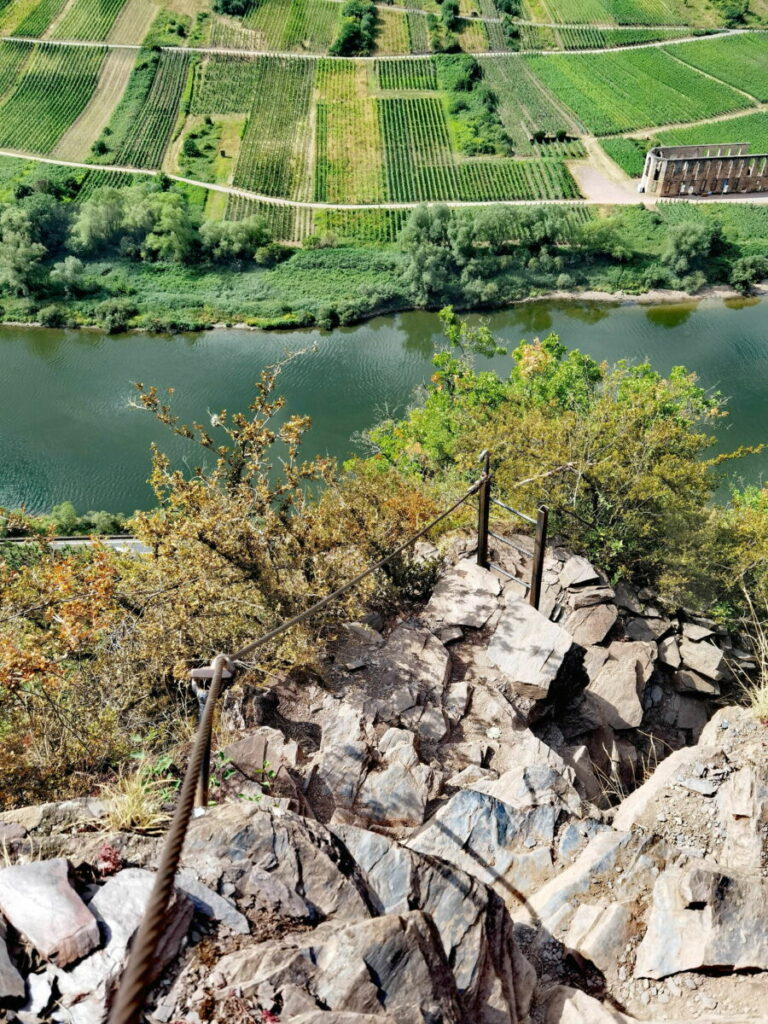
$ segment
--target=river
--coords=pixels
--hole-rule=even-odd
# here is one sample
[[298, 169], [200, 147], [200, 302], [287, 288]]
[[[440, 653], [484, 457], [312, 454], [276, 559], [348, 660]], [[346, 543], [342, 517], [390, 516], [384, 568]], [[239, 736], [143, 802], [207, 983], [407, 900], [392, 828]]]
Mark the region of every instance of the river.
[[[388, 414], [402, 414], [432, 370], [431, 357], [441, 338], [437, 316], [429, 313], [406, 313], [331, 332], [256, 333], [229, 329], [169, 337], [135, 334], [108, 337], [98, 333], [10, 327], [0, 330], [0, 506], [42, 511], [63, 500], [71, 500], [80, 512], [100, 508], [126, 512], [153, 503], [147, 482], [150, 441], [157, 440], [174, 459], [195, 458], [195, 452], [132, 404], [132, 380], [175, 390], [174, 407], [183, 419], [207, 422], [214, 411], [246, 409], [260, 370], [288, 352], [307, 349], [286, 367], [279, 382], [290, 412], [311, 415], [314, 425], [306, 445], [306, 454], [325, 453], [342, 458], [355, 450], [353, 435]], [[679, 363], [698, 373], [703, 384], [730, 396], [730, 415], [721, 431], [721, 449], [768, 439], [768, 300], [728, 303], [708, 300], [687, 305], [655, 307], [542, 302], [524, 305], [489, 316], [490, 327], [511, 347], [523, 339], [556, 331], [569, 347], [581, 349], [599, 360], [648, 359], [663, 373]], [[768, 452], [742, 461], [738, 473], [751, 482], [768, 475]], [[501, 372], [510, 366], [506, 357], [490, 361]]]

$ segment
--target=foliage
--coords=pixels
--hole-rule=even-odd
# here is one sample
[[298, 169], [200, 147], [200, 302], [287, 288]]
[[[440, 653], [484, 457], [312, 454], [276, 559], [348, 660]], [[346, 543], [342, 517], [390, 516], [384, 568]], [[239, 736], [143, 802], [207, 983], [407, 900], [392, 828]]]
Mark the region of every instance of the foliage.
[[[122, 801], [114, 812], [145, 824], [155, 813], [157, 755], [187, 737], [188, 700], [183, 684], [188, 668], [220, 650], [233, 650], [308, 607], [380, 557], [436, 514], [428, 492], [382, 467], [365, 467], [338, 482], [328, 459], [302, 460], [299, 447], [310, 422], [304, 417], [281, 417], [283, 401], [272, 394], [280, 367], [263, 372], [248, 414], [217, 412], [207, 424], [183, 425], [157, 390], [138, 384], [138, 403], [190, 444], [199, 466], [182, 472], [155, 450], [151, 476], [158, 507], [135, 515], [131, 527], [153, 553], [147, 558], [132, 558], [103, 547], [53, 553], [44, 542], [25, 544], [21, 558], [0, 557], [0, 743], [4, 767], [1, 803], [28, 802], [84, 789], [83, 773], [91, 779], [128, 760], [139, 746], [145, 761], [137, 774], [124, 772], [117, 785]], [[391, 575], [377, 574], [308, 622], [265, 644], [247, 662], [243, 684], [258, 686], [275, 671], [311, 669], [324, 642], [342, 622], [361, 615], [366, 601], [393, 601], [399, 577], [408, 588], [419, 578], [404, 560]]]
[[[550, 506], [554, 530], [569, 545], [587, 552], [610, 572], [643, 581], [656, 580], [693, 535], [701, 535], [707, 520], [706, 504], [718, 481], [710, 465], [702, 457], [713, 442], [711, 427], [723, 414], [719, 396], [706, 394], [693, 376], [678, 366], [665, 379], [647, 364], [606, 366], [576, 351], [569, 353], [555, 335], [517, 347], [507, 379], [489, 371], [476, 372], [467, 358], [446, 350], [435, 359], [437, 368], [423, 405], [401, 422], [386, 422], [369, 434], [370, 443], [390, 463], [418, 477], [451, 479], [470, 471], [479, 451], [487, 447], [492, 453], [498, 495], [520, 507], [534, 507], [543, 502]], [[445, 313], [450, 337], [461, 331], [451, 313]], [[531, 482], [521, 487], [516, 482], [530, 478]]]
[[370, 0], [346, 0], [342, 8], [341, 19], [337, 35], [328, 52], [336, 56], [368, 55], [374, 47], [377, 19], [376, 5]]

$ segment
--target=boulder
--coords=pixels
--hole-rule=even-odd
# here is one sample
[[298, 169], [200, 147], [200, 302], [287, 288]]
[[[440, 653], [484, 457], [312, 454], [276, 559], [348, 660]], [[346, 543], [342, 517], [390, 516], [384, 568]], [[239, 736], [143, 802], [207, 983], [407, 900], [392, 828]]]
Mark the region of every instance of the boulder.
[[84, 957], [100, 944], [98, 925], [93, 915], [69, 883], [69, 864], [65, 859], [57, 859], [14, 865], [0, 870], [0, 909], [6, 919], [38, 952], [42, 957], [64, 967]]
[[231, 902], [216, 893], [202, 883], [195, 872], [190, 868], [183, 868], [176, 875], [175, 883], [177, 888], [191, 900], [195, 910], [207, 918], [221, 922], [232, 931], [239, 934], [249, 934], [250, 928], [247, 919], [235, 907]]
[[694, 672], [714, 682], [722, 681], [726, 676], [726, 661], [724, 652], [712, 644], [705, 641], [695, 642], [684, 636], [679, 643], [679, 650], [683, 665]]
[[601, 721], [616, 729], [634, 728], [642, 724], [643, 710], [641, 699], [644, 685], [641, 665], [636, 659], [626, 658], [620, 661], [608, 660], [587, 688], [586, 693], [590, 704], [596, 711]]
[[616, 951], [625, 947], [630, 934], [630, 907], [623, 903], [605, 901], [600, 903], [583, 902], [579, 905], [572, 919], [564, 941], [566, 948], [592, 962], [599, 969], [604, 972], [614, 965], [616, 958]]
[[223, 753], [226, 759], [248, 778], [260, 783], [264, 781], [266, 771], [272, 770], [276, 772], [279, 767], [284, 764], [292, 766], [296, 765], [298, 754], [298, 746], [296, 741], [286, 739], [279, 730], [263, 726], [256, 729], [243, 738], [225, 748]]
[[642, 613], [642, 605], [633, 587], [623, 581], [617, 583], [615, 590], [617, 605], [622, 609], [638, 615]]
[[[62, 1005], [67, 1011], [67, 1020], [73, 1024], [102, 1024], [115, 989], [125, 967], [130, 944], [145, 914], [155, 880], [155, 873], [139, 868], [127, 868], [110, 878], [91, 900], [90, 908], [98, 921], [104, 938], [104, 947], [82, 961], [70, 971], [58, 971], [56, 976]], [[190, 925], [193, 913], [192, 902], [177, 890], [164, 916], [164, 930], [160, 938], [152, 965], [152, 980], [157, 978], [178, 953]]]
[[470, 559], [463, 559], [440, 578], [423, 613], [424, 618], [433, 630], [454, 627], [482, 628], [498, 606], [498, 596], [501, 592], [501, 583], [497, 577]]
[[694, 642], [698, 642], [702, 640], [710, 638], [714, 636], [713, 630], [705, 626], [690, 622], [685, 622], [682, 626], [682, 632], [684, 637]]
[[399, 914], [389, 914], [341, 926], [337, 923], [322, 925], [313, 931], [294, 934], [246, 947], [221, 958], [216, 965], [215, 980], [193, 995], [185, 1012], [177, 1005], [175, 1016], [185, 1020], [195, 1009], [195, 998], [209, 1006], [228, 990], [236, 989], [244, 1000], [254, 1000], [265, 1009], [280, 1007], [280, 1018], [288, 1020], [315, 1012], [311, 1007], [325, 1011], [380, 1016], [385, 1013], [400, 1024], [431, 1024], [434, 1020], [447, 1024], [463, 1024], [464, 1018], [458, 993], [436, 929], [429, 916], [418, 910]]
[[689, 669], [679, 669], [674, 673], [673, 684], [678, 691], [685, 693], [693, 693], [716, 696], [720, 694], [720, 689], [717, 683], [708, 679], [696, 672]]
[[702, 863], [694, 866], [669, 868], [658, 878], [653, 891], [653, 901], [645, 935], [637, 951], [635, 977], [659, 979], [680, 972], [712, 968], [738, 970], [753, 969], [768, 970], [768, 933], [765, 928], [765, 906], [768, 899], [768, 882], [758, 877], [726, 874], [717, 865]]
[[369, 765], [371, 741], [364, 714], [349, 704], [327, 698], [329, 712], [325, 721], [315, 775], [327, 798], [331, 800], [336, 808], [352, 808]]
[[524, 810], [540, 806], [550, 806], [574, 815], [581, 814], [581, 801], [572, 784], [573, 773], [563, 765], [563, 773], [549, 765], [535, 764], [523, 766], [505, 771], [497, 780], [485, 779], [469, 784], [469, 788], [494, 796], [507, 805], [520, 810]]
[[[254, 804], [233, 802], [213, 808], [190, 824], [182, 856], [182, 867], [191, 867], [204, 884], [233, 901], [242, 914], [254, 906], [269, 907], [279, 914], [291, 893], [299, 896], [309, 918], [352, 920], [370, 914], [370, 905], [365, 884], [343, 845], [320, 824], [289, 812], [277, 813]], [[281, 884], [265, 889], [264, 877]]]
[[565, 589], [576, 586], [599, 582], [599, 577], [597, 572], [587, 560], [581, 556], [571, 556], [567, 560], [560, 571], [559, 576], [560, 585]]
[[611, 658], [620, 661], [627, 659], [634, 659], [639, 663], [642, 674], [643, 683], [648, 683], [653, 673], [658, 652], [658, 645], [653, 641], [636, 641], [616, 640], [609, 645], [608, 653]]
[[658, 646], [659, 656], [659, 660], [664, 664], [672, 668], [679, 668], [682, 662], [681, 656], [677, 640], [674, 636], [669, 636], [660, 641]]
[[698, 761], [706, 762], [708, 758], [715, 757], [720, 753], [716, 748], [703, 748], [699, 746], [683, 748], [671, 754], [659, 764], [646, 781], [619, 804], [614, 815], [613, 824], [617, 830], [629, 830], [634, 826], [650, 811], [655, 802], [667, 787], [673, 784], [676, 776], [683, 773], [688, 766]]
[[520, 811], [487, 794], [466, 788], [456, 794], [405, 843], [408, 848], [419, 853], [440, 858], [495, 889], [508, 905], [516, 906], [522, 897], [534, 891], [552, 874], [551, 848], [558, 811], [555, 807], [543, 806]]
[[0, 824], [20, 825], [28, 833], [56, 833], [84, 823], [104, 818], [108, 811], [108, 802], [94, 797], [83, 797], [65, 801], [25, 806], [0, 812]]
[[625, 632], [628, 638], [634, 641], [651, 642], [658, 641], [672, 629], [672, 621], [661, 617], [646, 618], [636, 617], [630, 617], [625, 624]]
[[8, 952], [7, 943], [7, 929], [5, 923], [0, 919], [0, 1003], [10, 1000], [19, 1000], [24, 998], [26, 990], [24, 979], [12, 961]]
[[334, 826], [333, 831], [343, 842], [363, 871], [382, 913], [403, 913], [409, 910], [422, 910], [430, 915], [438, 931], [446, 958], [451, 967], [466, 1017], [476, 1024], [492, 1024], [502, 1015], [505, 1020], [514, 1021], [527, 1015], [535, 981], [533, 970], [517, 949], [508, 913], [501, 899], [471, 876], [451, 865], [410, 851], [389, 838], [351, 826]]
[[429, 705], [418, 705], [404, 711], [399, 717], [401, 724], [417, 733], [423, 742], [435, 744], [440, 742], [448, 733], [448, 724], [442, 709]]
[[427, 765], [420, 763], [415, 747], [413, 734], [404, 729], [389, 729], [380, 740], [379, 745], [383, 758], [383, 767], [369, 772], [358, 792], [354, 812], [366, 821], [389, 826], [416, 826], [423, 822], [432, 784], [433, 772]]
[[515, 691], [521, 695], [539, 699], [547, 697], [566, 656], [573, 645], [573, 640], [569, 633], [548, 619], [524, 600], [510, 595], [507, 599], [506, 606], [489, 645], [487, 653], [488, 660], [501, 671]]
[[570, 612], [563, 622], [563, 627], [572, 637], [574, 642], [582, 646], [587, 646], [597, 644], [603, 641], [614, 625], [618, 617], [618, 610], [615, 605], [611, 604], [600, 603], [584, 607], [577, 608]]

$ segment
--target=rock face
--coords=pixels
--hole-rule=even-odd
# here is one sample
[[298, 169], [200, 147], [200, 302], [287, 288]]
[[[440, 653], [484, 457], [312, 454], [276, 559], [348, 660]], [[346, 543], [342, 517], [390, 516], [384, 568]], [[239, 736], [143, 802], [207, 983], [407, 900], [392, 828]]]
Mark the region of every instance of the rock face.
[[490, 643], [487, 654], [488, 660], [500, 670], [515, 691], [523, 696], [539, 699], [547, 697], [567, 654], [573, 645], [573, 638], [562, 628], [548, 619], [524, 600], [510, 595]]
[[0, 870], [0, 909], [6, 920], [24, 936], [42, 957], [60, 966], [65, 966], [84, 957], [99, 945], [100, 939], [97, 921], [69, 883], [69, 863], [64, 858], [46, 861], [15, 865]]
[[8, 999], [19, 1000], [24, 998], [26, 990], [24, 979], [10, 958], [7, 946], [7, 929], [4, 923], [0, 920], [0, 1002]]
[[590, 701], [600, 719], [608, 725], [619, 730], [640, 726], [643, 716], [643, 707], [640, 699], [643, 687], [643, 675], [640, 663], [635, 658], [627, 658], [620, 661], [607, 660], [586, 690]]

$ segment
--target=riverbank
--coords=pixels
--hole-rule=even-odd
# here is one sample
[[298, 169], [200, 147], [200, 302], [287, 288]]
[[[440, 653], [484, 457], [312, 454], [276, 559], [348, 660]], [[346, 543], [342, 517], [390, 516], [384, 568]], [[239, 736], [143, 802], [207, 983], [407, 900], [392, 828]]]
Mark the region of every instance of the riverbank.
[[[754, 285], [749, 296], [725, 285], [712, 286], [693, 293], [671, 288], [667, 289], [656, 288], [636, 295], [621, 291], [609, 292], [592, 289], [561, 289], [529, 295], [494, 307], [476, 307], [458, 305], [458, 310], [463, 313], [476, 313], [487, 316], [530, 304], [551, 302], [594, 303], [612, 308], [619, 306], [664, 306], [687, 305], [694, 309], [700, 302], [723, 302], [734, 308], [753, 305], [768, 295], [768, 280]], [[285, 322], [221, 321], [177, 328], [184, 331], [248, 331], [256, 333], [267, 331], [292, 331], [317, 327], [317, 324], [297, 324], [294, 318], [286, 317]], [[406, 303], [399, 305], [392, 304], [371, 309], [341, 326], [350, 327], [368, 323], [377, 317], [412, 312], [435, 312], [437, 308], [425, 309]], [[37, 319], [22, 321], [0, 321], [1, 328], [32, 328], [65, 327], [75, 330], [102, 332], [104, 328], [97, 324], [43, 324]], [[126, 327], [126, 334], [143, 334], [146, 327]], [[158, 328], [158, 333], [163, 333], [162, 328]]]

